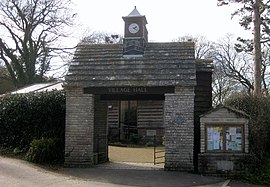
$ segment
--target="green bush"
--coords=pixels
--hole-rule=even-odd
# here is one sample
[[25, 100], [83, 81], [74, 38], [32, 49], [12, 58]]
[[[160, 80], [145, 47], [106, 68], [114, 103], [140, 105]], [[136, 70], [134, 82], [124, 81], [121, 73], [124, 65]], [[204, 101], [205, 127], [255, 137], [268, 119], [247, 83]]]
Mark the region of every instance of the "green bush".
[[59, 138], [63, 148], [64, 146], [65, 116], [65, 93], [61, 91], [54, 91], [52, 92], [31, 93], [27, 94], [18, 94], [0, 97], [0, 147], [5, 147], [16, 148], [21, 149], [28, 148], [30, 143], [33, 139], [50, 138]]
[[59, 140], [50, 138], [46, 139], [44, 138], [42, 139], [36, 140], [36, 139], [31, 142], [30, 147], [27, 153], [26, 154], [26, 159], [29, 161], [37, 163], [50, 163], [58, 159], [62, 159], [62, 154], [63, 156], [62, 150], [60, 145], [59, 147]]
[[139, 134], [131, 134], [129, 140], [132, 144], [138, 144], [142, 138]]
[[265, 154], [265, 153], [270, 152], [270, 101], [270, 97], [263, 97], [259, 98], [246, 95], [240, 95], [232, 97], [228, 100], [227, 100], [225, 104], [232, 107], [243, 111], [249, 115], [250, 117], [250, 138], [249, 136], [250, 144], [250, 149], [251, 153], [256, 155], [259, 160], [262, 160]]
[[253, 183], [265, 185], [270, 185], [270, 155], [269, 157], [270, 149], [270, 97], [254, 97], [246, 95], [239, 95], [231, 98], [225, 102], [225, 104], [232, 107], [243, 111], [250, 116], [250, 124], [249, 128], [250, 130], [249, 134], [250, 156], [248, 159], [239, 160], [239, 164], [243, 165], [246, 170], [242, 177], [244, 179], [249, 181]]
[[14, 155], [17, 155], [24, 152], [24, 150], [17, 147], [14, 149], [13, 150]]
[[146, 143], [145, 146], [148, 147], [153, 147], [155, 145], [153, 141], [150, 141]]
[[[270, 186], [270, 155], [266, 155], [263, 160], [261, 166], [261, 167], [256, 166], [252, 169], [249, 170], [243, 174], [242, 178], [246, 180], [251, 182], [251, 183], [263, 185]], [[250, 165], [250, 163], [247, 164]]]

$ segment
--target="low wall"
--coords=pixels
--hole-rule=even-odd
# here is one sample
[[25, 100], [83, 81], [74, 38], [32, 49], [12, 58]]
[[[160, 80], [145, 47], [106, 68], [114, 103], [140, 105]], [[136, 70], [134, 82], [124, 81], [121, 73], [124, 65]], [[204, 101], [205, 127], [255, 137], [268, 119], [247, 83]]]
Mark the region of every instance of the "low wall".
[[219, 175], [236, 175], [241, 173], [245, 171], [245, 168], [241, 161], [249, 157], [249, 154], [243, 153], [201, 153], [198, 158], [199, 160], [199, 166], [198, 168], [200, 173], [204, 174]]

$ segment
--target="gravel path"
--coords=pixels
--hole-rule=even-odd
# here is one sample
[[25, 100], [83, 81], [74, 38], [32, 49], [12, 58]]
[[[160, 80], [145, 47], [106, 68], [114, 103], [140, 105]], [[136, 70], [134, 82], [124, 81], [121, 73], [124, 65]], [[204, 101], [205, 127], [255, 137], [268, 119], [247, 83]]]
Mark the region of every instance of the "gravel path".
[[[152, 147], [123, 147], [113, 146], [109, 146], [109, 160], [113, 162], [123, 162], [142, 163], [154, 163], [154, 148]], [[157, 147], [157, 150], [160, 151], [164, 151], [164, 147]], [[164, 152], [160, 153], [158, 153], [158, 156], [164, 156]], [[163, 161], [164, 163], [164, 158], [162, 158], [157, 161]]]

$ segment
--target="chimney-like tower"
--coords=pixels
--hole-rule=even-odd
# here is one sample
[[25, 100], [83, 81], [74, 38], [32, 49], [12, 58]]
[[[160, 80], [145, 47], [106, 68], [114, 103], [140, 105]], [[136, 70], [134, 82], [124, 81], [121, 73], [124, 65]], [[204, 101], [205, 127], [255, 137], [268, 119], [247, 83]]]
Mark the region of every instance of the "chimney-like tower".
[[125, 25], [124, 37], [123, 46], [123, 54], [126, 55], [143, 55], [144, 53], [145, 44], [148, 40], [148, 32], [146, 27], [147, 21], [145, 16], [140, 14], [136, 8], [136, 5], [134, 9], [128, 16], [122, 18], [124, 19]]

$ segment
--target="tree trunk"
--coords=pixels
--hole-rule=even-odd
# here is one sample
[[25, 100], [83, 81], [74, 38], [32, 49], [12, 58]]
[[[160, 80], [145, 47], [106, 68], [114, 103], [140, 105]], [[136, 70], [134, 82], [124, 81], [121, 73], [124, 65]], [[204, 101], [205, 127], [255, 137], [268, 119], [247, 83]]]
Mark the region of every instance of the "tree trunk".
[[260, 41], [261, 37], [260, 30], [261, 23], [260, 10], [261, 0], [255, 0], [254, 2], [253, 9], [254, 9], [253, 13], [254, 35], [254, 39], [253, 43], [254, 47], [254, 53], [253, 51], [254, 57], [254, 91], [253, 95], [257, 97], [260, 97], [262, 93], [261, 90], [261, 81], [262, 83], [261, 74], [261, 65], [262, 61], [261, 52], [261, 45]]

